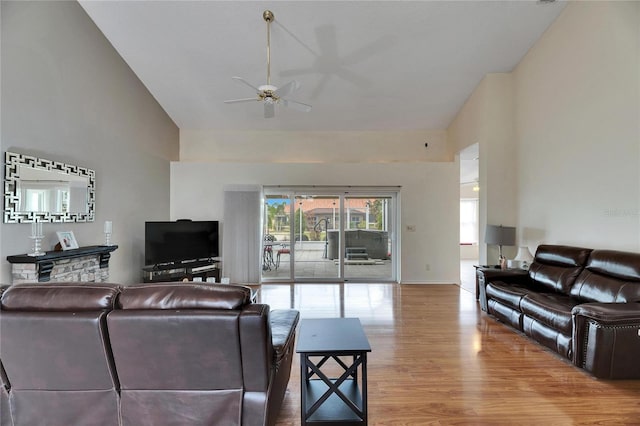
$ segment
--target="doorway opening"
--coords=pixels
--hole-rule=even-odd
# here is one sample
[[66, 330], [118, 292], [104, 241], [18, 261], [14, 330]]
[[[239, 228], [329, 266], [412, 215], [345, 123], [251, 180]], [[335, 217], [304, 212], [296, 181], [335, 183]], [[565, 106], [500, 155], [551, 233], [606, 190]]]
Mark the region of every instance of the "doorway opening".
[[462, 288], [471, 292], [475, 292], [475, 270], [474, 265], [479, 265], [479, 195], [481, 189], [479, 183], [479, 144], [475, 143], [459, 152], [460, 174], [460, 283]]

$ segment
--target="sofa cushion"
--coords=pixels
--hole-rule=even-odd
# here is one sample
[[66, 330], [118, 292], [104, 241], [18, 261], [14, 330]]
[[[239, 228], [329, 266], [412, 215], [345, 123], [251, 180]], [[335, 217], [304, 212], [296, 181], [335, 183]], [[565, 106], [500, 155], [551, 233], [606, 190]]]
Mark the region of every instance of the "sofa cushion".
[[586, 264], [590, 254], [594, 250], [587, 248], [575, 247], [571, 246], [553, 245], [539, 245], [536, 251], [535, 258], [535, 262], [538, 262], [550, 265], [563, 266], [567, 267], [576, 266], [583, 266]]
[[490, 299], [487, 306], [488, 312], [499, 320], [519, 330], [522, 330], [522, 319], [523, 315], [519, 310], [502, 304], [496, 300]]
[[594, 250], [585, 268], [579, 276], [571, 289], [571, 296], [580, 300], [589, 302], [616, 303], [640, 302], [640, 254], [608, 250]]
[[220, 309], [235, 310], [251, 302], [251, 289], [245, 286], [202, 283], [183, 283], [153, 283], [133, 285], [123, 289], [119, 299], [119, 305], [121, 309], [141, 310], [208, 309]]
[[487, 283], [486, 288], [486, 293], [488, 298], [496, 300], [502, 304], [520, 311], [520, 302], [524, 296], [534, 290], [520, 284], [511, 284], [498, 281]]
[[76, 311], [108, 311], [114, 308], [120, 289], [120, 285], [105, 283], [84, 283], [65, 282], [61, 283], [41, 283], [17, 284], [9, 287], [2, 295], [2, 309], [9, 311], [40, 311], [53, 312]]
[[587, 261], [592, 250], [585, 248], [565, 246], [549, 245], [540, 245], [536, 252], [535, 258], [529, 269], [529, 276], [534, 283], [552, 291], [568, 295], [572, 287]]
[[573, 299], [568, 296], [555, 293], [529, 293], [524, 297], [520, 303], [521, 310], [527, 316], [555, 330], [561, 331], [565, 334], [571, 334], [572, 330], [572, 317], [571, 312], [574, 306], [581, 302]]

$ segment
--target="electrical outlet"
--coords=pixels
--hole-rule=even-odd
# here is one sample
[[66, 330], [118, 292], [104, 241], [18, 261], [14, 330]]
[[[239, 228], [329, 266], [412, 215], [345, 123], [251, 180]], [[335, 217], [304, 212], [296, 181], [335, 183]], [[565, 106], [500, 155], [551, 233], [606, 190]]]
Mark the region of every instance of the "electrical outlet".
[[426, 263], [428, 264], [425, 264], [425, 269], [426, 271], [430, 271], [430, 264]]

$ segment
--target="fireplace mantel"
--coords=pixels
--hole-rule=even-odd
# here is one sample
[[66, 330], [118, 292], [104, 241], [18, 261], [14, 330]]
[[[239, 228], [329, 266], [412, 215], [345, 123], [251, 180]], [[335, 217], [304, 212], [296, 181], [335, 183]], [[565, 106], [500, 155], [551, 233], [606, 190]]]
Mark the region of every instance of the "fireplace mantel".
[[30, 256], [26, 254], [8, 256], [7, 261], [12, 264], [12, 270], [13, 284], [27, 282], [72, 281], [89, 281], [102, 282], [107, 280], [109, 275], [108, 270], [111, 253], [117, 249], [117, 245], [109, 246], [89, 246], [63, 251], [51, 251], [39, 256]]

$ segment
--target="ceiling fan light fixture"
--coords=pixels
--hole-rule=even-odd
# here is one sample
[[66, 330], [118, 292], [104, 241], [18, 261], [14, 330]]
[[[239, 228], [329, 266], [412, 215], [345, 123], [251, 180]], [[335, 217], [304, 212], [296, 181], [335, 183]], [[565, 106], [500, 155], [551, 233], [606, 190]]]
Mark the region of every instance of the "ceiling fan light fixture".
[[258, 87], [259, 91], [264, 92], [275, 92], [278, 88], [275, 86], [268, 84], [266, 85], [262, 85]]

